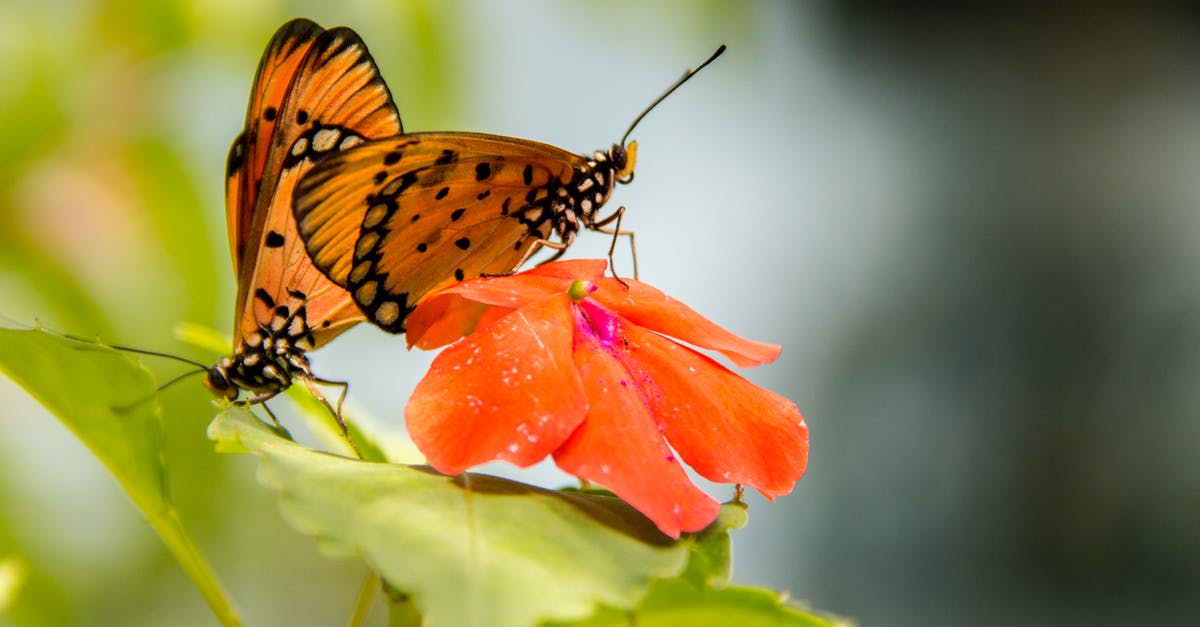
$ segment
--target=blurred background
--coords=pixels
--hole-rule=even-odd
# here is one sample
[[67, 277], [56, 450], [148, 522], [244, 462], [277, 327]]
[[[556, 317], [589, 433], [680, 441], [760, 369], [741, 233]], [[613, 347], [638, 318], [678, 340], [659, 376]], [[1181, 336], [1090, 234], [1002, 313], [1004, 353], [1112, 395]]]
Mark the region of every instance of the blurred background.
[[[634, 136], [640, 143], [637, 183], [616, 192], [638, 237], [641, 276], [734, 331], [786, 347], [777, 364], [748, 372], [749, 378], [796, 400], [812, 430], [811, 467], [792, 495], [771, 504], [752, 498], [750, 525], [735, 535], [735, 581], [769, 586], [865, 625], [1191, 625], [1200, 611], [1200, 294], [1192, 271], [1200, 257], [1200, 12], [1147, 4], [1119, 10], [1088, 4], [1007, 14], [867, 2], [371, 2], [200, 1], [173, 3], [8, 0], [0, 12], [0, 313], [18, 321], [212, 361], [218, 357], [175, 339], [172, 329], [183, 320], [230, 332], [234, 293], [222, 208], [224, 153], [242, 125], [252, 75], [267, 39], [284, 20], [300, 15], [360, 32], [392, 89], [407, 130], [471, 130], [527, 137], [583, 152], [608, 146], [665, 86], [724, 42], [730, 51], [647, 118]], [[20, 389], [0, 379], [0, 559], [23, 563], [29, 578], [0, 612], [0, 625], [210, 625], [202, 601], [106, 472], [74, 438]], [[362, 574], [353, 562], [328, 560], [280, 522], [272, 494], [256, 485], [252, 459], [214, 454], [203, 432], [214, 411], [197, 380], [168, 390], [164, 408], [172, 489], [185, 519], [251, 624], [340, 624], [349, 614]], [[313, 356], [319, 375], [352, 381], [351, 401], [389, 437], [402, 438], [402, 404], [431, 358], [364, 324]], [[526, 472], [488, 468], [553, 487], [565, 481], [548, 467]], [[571, 256], [602, 257], [609, 240], [585, 233]], [[180, 367], [147, 361], [164, 378]]]

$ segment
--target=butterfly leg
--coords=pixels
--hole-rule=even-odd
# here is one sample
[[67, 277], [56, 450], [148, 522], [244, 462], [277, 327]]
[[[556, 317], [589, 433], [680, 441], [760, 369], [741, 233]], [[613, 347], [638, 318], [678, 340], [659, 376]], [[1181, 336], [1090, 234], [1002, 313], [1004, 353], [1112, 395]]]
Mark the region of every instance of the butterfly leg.
[[286, 435], [290, 440], [290, 433], [285, 429], [269, 406], [264, 403], [261, 406], [271, 419], [275, 426], [276, 432], [282, 435]]
[[[343, 436], [355, 454], [359, 459], [363, 458], [361, 452], [349, 432], [348, 427], [343, 418], [340, 411], [342, 401], [348, 388], [348, 384], [343, 382], [330, 382], [319, 379], [310, 375], [301, 377], [309, 391], [331, 412], [339, 426]], [[336, 409], [320, 391], [316, 386], [317, 382], [343, 386], [343, 392], [338, 402]]]
[[273, 391], [265, 392], [248, 398], [234, 401], [232, 404], [240, 407], [246, 407], [253, 405], [261, 404], [279, 394], [280, 390], [275, 390]]
[[336, 415], [340, 416], [342, 413], [342, 409], [344, 401], [347, 396], [349, 386], [348, 382], [326, 380], [313, 376], [312, 381], [319, 384], [342, 388], [336, 405]]
[[[620, 225], [626, 208], [622, 205], [611, 215], [606, 218], [595, 223], [593, 228], [599, 232], [612, 235], [612, 240], [608, 254], [610, 269], [617, 280], [628, 287], [620, 278], [615, 269], [614, 253], [618, 236], [625, 236], [629, 238], [634, 269], [632, 278], [638, 279], [639, 275], [634, 232], [621, 230]], [[612, 229], [603, 228], [615, 221], [616, 223]]]
[[538, 263], [539, 266], [555, 261], [561, 257], [565, 252], [569, 245], [565, 243], [552, 241], [545, 239], [537, 239], [529, 248], [526, 254], [517, 266], [518, 268], [531, 258], [544, 247], [552, 248], [556, 251], [551, 257]]
[[290, 435], [283, 427], [280, 422], [270, 408], [264, 403], [268, 400], [275, 397], [281, 390], [266, 392], [244, 399], [232, 401], [234, 406], [246, 408], [253, 405], [260, 405], [270, 418], [274, 424], [276, 431], [282, 434], [287, 434], [290, 439]]

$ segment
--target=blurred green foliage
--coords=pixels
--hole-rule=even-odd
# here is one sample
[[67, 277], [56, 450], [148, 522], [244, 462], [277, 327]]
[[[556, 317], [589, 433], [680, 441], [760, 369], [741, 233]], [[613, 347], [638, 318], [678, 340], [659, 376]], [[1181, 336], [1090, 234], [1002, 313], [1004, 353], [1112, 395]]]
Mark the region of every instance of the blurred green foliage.
[[[463, 69], [460, 49], [472, 36], [462, 18], [472, 5], [429, 2], [362, 2], [343, 7], [314, 2], [20, 1], [0, 4], [0, 52], [10, 63], [0, 84], [0, 291], [0, 311], [9, 327], [34, 324], [112, 342], [167, 351], [209, 363], [220, 357], [172, 336], [181, 321], [227, 331], [235, 293], [223, 221], [224, 152], [241, 125], [254, 68], [270, 34], [285, 20], [302, 14], [328, 27], [345, 23], [363, 34], [396, 96], [407, 126], [454, 129], [463, 111], [479, 103], [463, 100], [473, 74]], [[0, 622], [27, 626], [209, 624], [212, 616], [173, 560], [83, 448], [67, 440], [19, 390], [6, 382], [0, 388], [0, 423], [34, 441], [8, 440], [0, 458], [0, 566], [21, 578], [8, 588], [0, 581]], [[207, 392], [193, 379], [163, 393], [163, 456], [168, 495], [250, 624], [337, 624], [350, 614], [366, 569], [354, 562], [325, 560], [310, 540], [284, 526], [272, 495], [249, 479], [254, 467], [248, 460], [216, 454], [203, 432], [215, 412]], [[180, 364], [144, 357], [144, 363], [162, 382], [182, 372]], [[569, 19], [605, 20], [606, 8], [578, 6], [561, 13]], [[30, 495], [30, 474], [46, 468], [63, 468], [36, 481], [48, 491]], [[56, 486], [77, 484], [88, 494], [52, 494]]]
[[[229, 329], [234, 291], [224, 227], [223, 188], [224, 151], [240, 128], [253, 72], [264, 44], [280, 23], [296, 15], [309, 15], [327, 25], [371, 23], [394, 34], [405, 46], [382, 46], [391, 55], [402, 52], [425, 61], [400, 82], [430, 81], [408, 105], [418, 109], [452, 112], [451, 71], [441, 59], [451, 17], [435, 3], [367, 4], [343, 11], [319, 5], [182, 2], [21, 2], [0, 4], [0, 50], [13, 66], [0, 83], [0, 311], [9, 327], [39, 322], [52, 329], [180, 354], [208, 363], [219, 357], [172, 338], [172, 328], [184, 321], [224, 330]], [[105, 489], [98, 497], [113, 504], [59, 502], [52, 494], [31, 495], [21, 490], [30, 469], [11, 450], [0, 459], [0, 563], [21, 565], [23, 576], [0, 613], [0, 625], [211, 624], [214, 619], [173, 560], [127, 505], [82, 448], [35, 442], [28, 456], [68, 456], [65, 467], [89, 473], [88, 485]], [[214, 452], [203, 431], [215, 412], [207, 392], [195, 378], [164, 393], [164, 460], [170, 498], [253, 625], [269, 618], [291, 624], [329, 624], [346, 620], [365, 570], [353, 562], [324, 560], [310, 541], [283, 526], [272, 497], [251, 481], [252, 465]], [[7, 382], [0, 392], [0, 422], [10, 426], [46, 419]], [[89, 507], [118, 508], [116, 522], [88, 529]], [[181, 372], [180, 365], [147, 357], [144, 363], [164, 380]], [[380, 62], [393, 73], [399, 64], [389, 58]], [[38, 516], [59, 518], [39, 529]], [[49, 422], [28, 427], [43, 434]], [[109, 551], [114, 535], [124, 539]]]

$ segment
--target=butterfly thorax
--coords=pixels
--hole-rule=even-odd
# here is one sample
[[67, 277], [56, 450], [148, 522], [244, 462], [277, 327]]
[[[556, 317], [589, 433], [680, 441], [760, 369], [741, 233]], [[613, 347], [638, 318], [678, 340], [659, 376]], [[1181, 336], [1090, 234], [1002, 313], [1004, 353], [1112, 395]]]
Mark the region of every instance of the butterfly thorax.
[[313, 331], [306, 322], [304, 306], [300, 306], [293, 314], [285, 307], [277, 307], [269, 325], [259, 325], [259, 329], [240, 340], [232, 356], [227, 357], [211, 368], [204, 382], [207, 387], [219, 396], [234, 400], [242, 389], [257, 395], [271, 395], [282, 391], [289, 386], [294, 377], [312, 377], [310, 364], [305, 354], [314, 347]]
[[617, 182], [627, 183], [633, 177], [629, 155], [624, 147], [618, 144], [606, 152], [598, 150], [583, 164], [575, 167], [570, 184], [556, 188], [549, 206], [553, 220], [553, 227], [564, 244], [570, 245], [581, 228], [596, 229], [596, 223], [601, 220], [600, 209], [609, 199]]

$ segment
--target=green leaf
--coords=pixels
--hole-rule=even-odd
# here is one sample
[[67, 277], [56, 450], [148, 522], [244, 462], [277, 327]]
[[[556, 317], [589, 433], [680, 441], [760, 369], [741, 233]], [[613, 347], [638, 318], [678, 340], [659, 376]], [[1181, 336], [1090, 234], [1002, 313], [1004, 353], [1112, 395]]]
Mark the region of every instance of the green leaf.
[[[290, 399], [295, 402], [302, 418], [306, 421], [311, 431], [321, 440], [321, 444], [333, 451], [349, 456], [355, 453], [346, 441], [336, 418], [327, 407], [302, 384], [295, 382], [286, 392]], [[365, 461], [388, 462], [388, 455], [377, 443], [343, 412], [343, 418], [350, 436], [358, 448], [358, 452]], [[335, 396], [327, 396], [329, 403], [336, 405], [340, 391], [334, 388], [332, 392]]]
[[146, 513], [160, 515], [167, 510], [161, 453], [162, 433], [156, 409], [156, 397], [153, 376], [115, 350], [95, 344], [74, 341], [39, 330], [0, 329], [0, 369], [54, 414], [83, 442], [110, 471], [138, 506]]
[[717, 520], [707, 528], [696, 535], [689, 553], [689, 560], [682, 578], [700, 587], [724, 585], [729, 582], [731, 573], [731, 543], [729, 531], [746, 526], [748, 518], [745, 505], [741, 503], [726, 503], [722, 507]]
[[219, 415], [208, 430], [221, 452], [250, 451], [260, 456], [259, 481], [280, 491], [283, 515], [294, 528], [317, 536], [321, 546], [333, 554], [361, 556], [392, 587], [406, 597], [429, 624], [519, 626], [551, 619], [574, 620], [592, 615], [600, 604], [618, 607], [635, 607], [654, 578], [675, 576], [684, 568], [690, 541], [672, 542], [636, 511], [615, 497], [550, 491], [486, 475], [443, 476], [427, 468], [364, 462], [313, 451], [279, 437], [245, 410], [234, 408]]
[[606, 607], [584, 621], [552, 624], [576, 627], [625, 627], [632, 624], [642, 627], [692, 627], [737, 625], [746, 627], [765, 626], [828, 627], [850, 623], [836, 622], [806, 613], [790, 605], [775, 592], [761, 588], [724, 586], [729, 581], [731, 565], [730, 531], [746, 526], [747, 520], [746, 505], [739, 503], [725, 503], [716, 522], [694, 536], [689, 548], [689, 561], [683, 573], [678, 578], [657, 580], [634, 610]]
[[162, 445], [163, 439], [154, 380], [150, 373], [116, 350], [97, 344], [77, 341], [39, 330], [0, 329], [0, 370], [27, 391], [52, 413], [84, 443], [111, 473], [157, 533], [205, 598], [217, 619], [224, 625], [240, 624], [214, 576], [180, 522], [173, 506], [167, 498]]
[[743, 627], [832, 627], [851, 624], [840, 619], [829, 619], [805, 612], [790, 606], [775, 592], [760, 588], [733, 586], [724, 588], [698, 587], [683, 579], [658, 580], [641, 604], [632, 612], [610, 608], [606, 608], [587, 620], [568, 624], [572, 627], [626, 627], [631, 624], [640, 627], [725, 627], [732, 625]]

